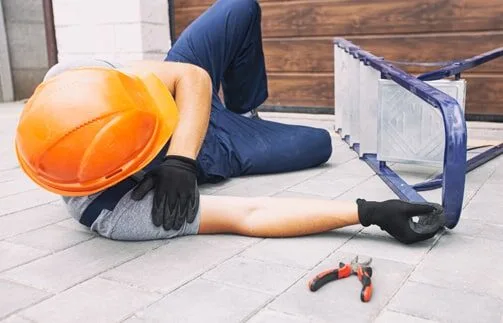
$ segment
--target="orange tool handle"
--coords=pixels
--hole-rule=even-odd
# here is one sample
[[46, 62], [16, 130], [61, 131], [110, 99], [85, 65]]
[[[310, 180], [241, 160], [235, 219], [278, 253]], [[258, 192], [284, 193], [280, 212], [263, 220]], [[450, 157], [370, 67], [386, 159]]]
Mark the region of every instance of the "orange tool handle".
[[370, 267], [358, 267], [357, 273], [358, 277], [362, 284], [362, 288], [360, 298], [362, 302], [369, 302], [372, 296], [373, 288], [371, 280], [372, 272], [372, 268]]
[[313, 293], [329, 282], [350, 276], [352, 271], [351, 266], [340, 262], [339, 267], [340, 268], [327, 270], [315, 276], [308, 284], [309, 288]]

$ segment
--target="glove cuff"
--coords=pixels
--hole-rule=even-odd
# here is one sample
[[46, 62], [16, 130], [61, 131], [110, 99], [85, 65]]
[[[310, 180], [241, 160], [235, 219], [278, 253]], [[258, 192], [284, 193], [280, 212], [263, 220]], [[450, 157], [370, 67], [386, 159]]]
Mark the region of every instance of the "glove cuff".
[[358, 209], [358, 215], [360, 223], [365, 227], [367, 227], [373, 224], [371, 220], [372, 210], [371, 203], [373, 202], [367, 202], [366, 200], [362, 199], [357, 199], [356, 201]]
[[176, 155], [167, 155], [164, 159], [164, 161], [169, 160], [176, 160], [182, 162], [188, 166], [189, 166], [195, 170], [197, 169], [197, 165], [196, 160], [184, 156]]

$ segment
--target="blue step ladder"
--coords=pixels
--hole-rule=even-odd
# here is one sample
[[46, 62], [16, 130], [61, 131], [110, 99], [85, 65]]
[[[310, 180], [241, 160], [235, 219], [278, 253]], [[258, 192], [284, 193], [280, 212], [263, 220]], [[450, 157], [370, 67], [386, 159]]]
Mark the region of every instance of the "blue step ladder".
[[[466, 91], [466, 81], [460, 77], [462, 72], [497, 58], [503, 56], [503, 47], [463, 60], [437, 63], [441, 68], [416, 77], [396, 67], [400, 64], [411, 65], [421, 65], [421, 63], [399, 62], [388, 61], [381, 57], [377, 57], [344, 39], [337, 37], [334, 41], [335, 130], [341, 137], [375, 172], [392, 190], [402, 200], [414, 202], [427, 202], [418, 192], [442, 188], [442, 203], [447, 221], [445, 226], [452, 230], [457, 224], [461, 215], [464, 195], [466, 174], [503, 153], [503, 143], [496, 145], [467, 161], [467, 129], [464, 115]], [[425, 182], [410, 185], [388, 166], [386, 162], [391, 162], [438, 166], [442, 168], [441, 174]]]

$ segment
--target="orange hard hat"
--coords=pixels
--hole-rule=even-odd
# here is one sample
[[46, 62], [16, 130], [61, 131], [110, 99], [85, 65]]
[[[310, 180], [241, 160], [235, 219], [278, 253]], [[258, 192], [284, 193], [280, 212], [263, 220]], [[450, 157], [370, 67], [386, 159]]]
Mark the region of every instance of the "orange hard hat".
[[165, 85], [154, 74], [130, 75], [114, 69], [99, 67], [92, 67], [68, 70], [40, 84], [25, 106], [18, 124], [15, 143], [17, 157], [23, 171], [35, 182], [49, 191], [66, 196], [83, 196], [99, 192], [123, 180], [144, 168], [163, 148], [171, 136], [178, 122], [178, 112], [174, 99]]

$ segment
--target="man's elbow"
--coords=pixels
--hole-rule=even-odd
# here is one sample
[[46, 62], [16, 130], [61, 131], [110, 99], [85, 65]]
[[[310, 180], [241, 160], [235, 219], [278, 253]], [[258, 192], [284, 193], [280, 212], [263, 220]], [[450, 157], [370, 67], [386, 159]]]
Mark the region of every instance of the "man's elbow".
[[206, 89], [211, 96], [212, 90], [212, 81], [210, 76], [207, 71], [200, 67], [195, 65], [190, 64], [187, 68], [187, 73], [185, 73], [185, 77], [191, 84], [196, 85], [202, 88], [202, 89]]

